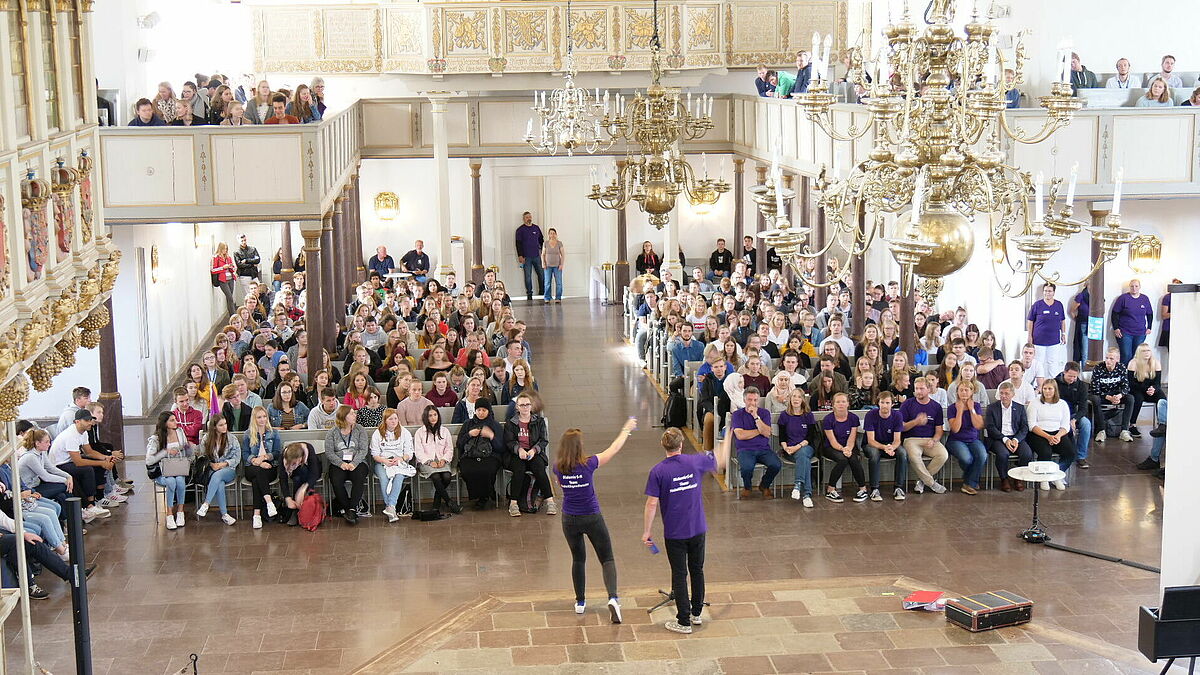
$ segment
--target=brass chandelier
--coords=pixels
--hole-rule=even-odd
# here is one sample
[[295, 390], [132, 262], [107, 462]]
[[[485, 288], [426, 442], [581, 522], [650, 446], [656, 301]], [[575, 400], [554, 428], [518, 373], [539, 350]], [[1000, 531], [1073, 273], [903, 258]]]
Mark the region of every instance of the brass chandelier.
[[[872, 119], [860, 129], [852, 126], [843, 133], [834, 128], [831, 109], [836, 100], [817, 68], [807, 93], [796, 95], [808, 118], [837, 141], [852, 141], [875, 129], [874, 145], [867, 159], [853, 167], [845, 178], [828, 181], [823, 170], [815, 186], [831, 230], [824, 247], [816, 251], [804, 242], [809, 229], [792, 226], [782, 204], [792, 194], [783, 190], [778, 171], [762, 185], [751, 187], [755, 200], [774, 227], [761, 235], [808, 286], [825, 287], [844, 281], [851, 269], [851, 257], [863, 255], [878, 238], [884, 240], [901, 269], [902, 292], [909, 293], [916, 286], [931, 302], [942, 288], [943, 278], [963, 268], [974, 253], [976, 223], [985, 229], [995, 279], [1004, 295], [1015, 298], [1027, 292], [1038, 278], [1066, 286], [1082, 284], [1138, 234], [1121, 226], [1119, 176], [1112, 214], [1098, 227], [1073, 219], [1074, 175], [1065, 200], [1060, 204], [1061, 177], [1050, 180], [1048, 207], [1044, 206], [1042, 181], [1007, 163], [1001, 144], [1003, 136], [1025, 145], [1041, 142], [1069, 123], [1082, 102], [1072, 95], [1068, 69], [1038, 103], [1047, 113], [1042, 129], [1031, 135], [1010, 125], [1005, 116], [1006, 94], [1022, 82], [1026, 48], [1017, 35], [1012, 81], [1000, 77], [1007, 63], [994, 42], [998, 31], [988, 18], [981, 22], [977, 10], [960, 38], [951, 26], [954, 16], [952, 0], [930, 0], [924, 16], [927, 26], [921, 31], [911, 20], [906, 4], [903, 18], [883, 30], [888, 45], [874, 60], [874, 80], [867, 80], [861, 48], [852, 50], [847, 80], [866, 91], [865, 105]], [[1064, 281], [1044, 268], [1066, 239], [1086, 228], [1100, 251], [1087, 273], [1078, 280]], [[821, 283], [804, 263], [825, 254], [845, 254], [833, 277]], [[898, 215], [889, 236], [885, 229], [885, 214]]]
[[630, 150], [625, 162], [618, 165], [615, 176], [603, 190], [593, 175], [593, 186], [588, 196], [603, 208], [620, 210], [634, 200], [642, 211], [649, 214], [649, 222], [660, 230], [665, 226], [680, 194], [685, 193], [692, 203], [710, 206], [731, 187], [722, 177], [710, 178], [705, 170], [702, 176], [697, 174], [682, 153], [683, 141], [700, 139], [714, 126], [711, 117], [713, 101], [712, 96], [702, 95], [693, 100], [691, 93], [684, 99], [679, 88], [662, 86], [656, 0], [654, 4], [654, 25], [650, 43], [652, 82], [644, 94], [637, 93], [627, 107], [624, 98], [619, 97], [614, 115], [605, 115], [602, 125], [612, 139], [625, 141]]
[[571, 157], [577, 148], [591, 154], [611, 146], [615, 139], [605, 136], [601, 130], [601, 120], [607, 117], [609, 98], [607, 90], [602, 95], [598, 87], [593, 94], [575, 85], [574, 79], [577, 73], [573, 58], [573, 43], [571, 2], [567, 2], [567, 48], [565, 68], [565, 80], [563, 86], [550, 92], [534, 92], [532, 110], [537, 114], [539, 135], [535, 135], [533, 117], [528, 122], [524, 139], [535, 151], [543, 154], [556, 155], [560, 147]]

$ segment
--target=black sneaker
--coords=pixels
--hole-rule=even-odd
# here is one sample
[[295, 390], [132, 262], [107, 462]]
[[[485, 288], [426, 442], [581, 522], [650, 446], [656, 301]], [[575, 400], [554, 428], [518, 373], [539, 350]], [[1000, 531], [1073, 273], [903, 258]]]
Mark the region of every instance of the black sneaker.
[[1144, 460], [1135, 466], [1140, 470], [1156, 470], [1160, 468], [1160, 463], [1148, 457]]
[[854, 503], [858, 503], [865, 502], [868, 498], [869, 495], [866, 489], [860, 488], [857, 492], [853, 498]]
[[1149, 434], [1152, 437], [1157, 438], [1165, 436], [1166, 430], [1166, 424], [1160, 424], [1150, 431]]
[[464, 508], [456, 502], [452, 500], [448, 500], [445, 504], [445, 508], [451, 512], [455, 514], [461, 514]]
[[85, 579], [89, 579], [92, 577], [98, 566], [99, 565], [93, 564], [85, 568]]
[[343, 514], [344, 520], [351, 525], [356, 525], [358, 521], [357, 513], [353, 510], [345, 510]]
[[1135, 426], [1131, 425], [1128, 430], [1131, 436], [1135, 438], [1140, 438], [1142, 435], [1139, 429]]
[[825, 493], [825, 498], [830, 501], [836, 503], [843, 503], [844, 500], [841, 494], [836, 490], [830, 490]]
[[1089, 469], [1090, 465], [1086, 459], [1078, 459], [1076, 463], [1080, 469]]
[[39, 600], [48, 598], [49, 596], [48, 592], [36, 584], [29, 585], [29, 598]]
[[1161, 480], [1165, 480], [1165, 468], [1160, 468], [1155, 472], [1154, 476]]

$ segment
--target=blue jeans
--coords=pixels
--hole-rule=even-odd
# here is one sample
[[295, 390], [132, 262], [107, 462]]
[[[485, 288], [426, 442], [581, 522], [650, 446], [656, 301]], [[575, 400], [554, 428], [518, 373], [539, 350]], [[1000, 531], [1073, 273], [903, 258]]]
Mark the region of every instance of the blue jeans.
[[982, 441], [977, 439], [969, 442], [950, 440], [946, 443], [947, 450], [957, 459], [964, 472], [964, 485], [978, 489], [980, 484], [980, 478], [987, 463], [987, 451]]
[[[880, 489], [880, 469], [881, 461], [886, 455], [879, 449], [864, 443], [863, 450], [868, 459], [869, 481], [871, 489]], [[897, 448], [894, 455], [888, 458], [896, 460], [895, 466], [894, 487], [903, 489], [907, 482], [908, 460], [903, 448]]]
[[406, 477], [402, 475], [398, 475], [390, 479], [392, 482], [390, 489], [388, 489], [389, 478], [386, 473], [384, 465], [379, 463], [374, 463], [374, 472], [380, 483], [381, 490], [384, 494], [384, 501], [386, 506], [396, 507], [400, 493]]
[[168, 510], [184, 503], [186, 498], [186, 477], [182, 476], [174, 476], [170, 477], [160, 476], [154, 479], [155, 484], [165, 488], [165, 496], [166, 506]]
[[[521, 266], [523, 270], [526, 293], [527, 297], [531, 298], [533, 294], [533, 290], [534, 278], [536, 277], [539, 286], [543, 286], [543, 273], [539, 255], [532, 257], [526, 257], [524, 262]], [[539, 293], [544, 293], [544, 287], [539, 289]]]
[[1138, 335], [1130, 335], [1126, 332], [1122, 332], [1122, 336], [1117, 339], [1121, 362], [1128, 364], [1132, 357], [1137, 346], [1143, 343], [1146, 338], [1146, 334]]
[[51, 548], [57, 548], [65, 542], [65, 537], [56, 513], [51, 509], [39, 506], [23, 512], [24, 524], [27, 530], [34, 533], [43, 538]]
[[1085, 415], [1078, 420], [1077, 425], [1078, 432], [1076, 441], [1077, 449], [1077, 460], [1084, 460], [1087, 458], [1090, 446], [1093, 436], [1093, 424], [1089, 415]]
[[225, 490], [225, 486], [235, 480], [236, 476], [236, 467], [225, 467], [214, 472], [209, 480], [205, 502], [211, 504], [215, 501], [220, 511], [223, 515], [227, 514], [227, 508]]
[[[1165, 436], [1152, 438], [1152, 446], [1150, 452], [1150, 459], [1156, 462], [1160, 462], [1162, 453], [1165, 447], [1165, 443], [1166, 437]], [[1159, 424], [1167, 424], [1167, 414], [1168, 412], [1167, 399], [1160, 399], [1156, 404], [1156, 415]]]
[[791, 457], [796, 463], [795, 471], [794, 488], [802, 493], [802, 496], [811, 496], [812, 492], [811, 469], [811, 465], [815, 450], [812, 445], [805, 445], [797, 450]]
[[544, 300], [549, 301], [551, 298], [551, 282], [554, 282], [556, 294], [555, 299], [561, 300], [562, 294], [562, 271], [561, 266], [548, 266], [543, 271], [543, 278]]
[[768, 448], [761, 450], [738, 450], [738, 458], [742, 479], [742, 488], [747, 489], [751, 488], [753, 472], [756, 464], [760, 463], [764, 465], [765, 469], [760, 486], [762, 489], [770, 488], [782, 465], [780, 458]]

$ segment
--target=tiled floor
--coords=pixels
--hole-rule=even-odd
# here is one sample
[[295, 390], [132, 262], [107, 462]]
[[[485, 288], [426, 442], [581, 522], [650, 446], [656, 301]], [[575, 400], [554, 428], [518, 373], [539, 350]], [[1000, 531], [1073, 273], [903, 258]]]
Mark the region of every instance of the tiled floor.
[[[333, 521], [314, 533], [277, 526], [253, 532], [246, 520], [227, 528], [214, 516], [171, 533], [155, 523], [151, 492], [140, 466], [131, 462], [128, 474], [140, 480], [135, 498], [87, 536], [88, 551], [101, 565], [90, 585], [95, 673], [172, 673], [197, 651], [201, 673], [307, 672], [346, 673], [458, 607], [489, 594], [561, 592], [569, 588], [570, 561], [557, 518], [542, 514], [515, 519], [500, 511], [470, 512], [442, 522], [388, 524], [377, 516], [356, 527]], [[741, 583], [770, 594], [785, 580], [875, 575], [906, 576], [965, 594], [1008, 587], [1037, 601], [1039, 626], [1067, 628], [1126, 649], [1135, 647], [1137, 606], [1155, 602], [1158, 576], [1098, 560], [1024, 544], [1014, 536], [1029, 521], [1030, 494], [926, 495], [901, 503], [825, 504], [806, 511], [793, 501], [737, 501], [711, 484], [706, 495], [711, 530], [705, 571], [711, 584]], [[642, 424], [620, 456], [598, 474], [598, 492], [614, 542], [622, 589], [657, 588], [668, 583], [667, 562], [639, 545], [646, 471], [660, 458], [655, 423], [663, 404], [621, 339], [619, 309], [571, 299], [561, 305], [517, 308], [530, 325], [535, 369], [556, 436], [571, 425], [584, 429], [586, 446], [595, 453], [605, 446], [627, 416], [636, 415]], [[1068, 491], [1045, 493], [1043, 517], [1058, 542], [1155, 564], [1159, 561], [1162, 483], [1132, 468], [1148, 450], [1148, 439], [1131, 444], [1109, 442], [1093, 453], [1093, 465]], [[55, 675], [73, 672], [69, 593], [58, 580], [45, 580], [52, 597], [33, 606], [35, 656]], [[23, 661], [17, 618], [5, 624], [8, 664]], [[131, 449], [140, 446], [144, 430], [130, 429]], [[592, 563], [593, 584], [599, 589], [599, 568]], [[718, 620], [704, 630], [726, 630]]]
[[1039, 622], [974, 634], [948, 624], [941, 613], [901, 610], [900, 599], [915, 589], [929, 585], [901, 576], [867, 576], [863, 577], [776, 581], [765, 590], [760, 582], [720, 582], [710, 585], [712, 607], [704, 612], [707, 621], [687, 637], [663, 631], [659, 623], [674, 614], [674, 606], [646, 613], [659, 599], [650, 588], [632, 593], [625, 600], [623, 625], [613, 626], [602, 604], [577, 617], [569, 608], [573, 596], [562, 591], [494, 596], [464, 606], [459, 613], [384, 652], [355, 673], [363, 675], [452, 672], [533, 673], [859, 673], [870, 671], [921, 673], [1093, 673], [1154, 672], [1137, 653]]

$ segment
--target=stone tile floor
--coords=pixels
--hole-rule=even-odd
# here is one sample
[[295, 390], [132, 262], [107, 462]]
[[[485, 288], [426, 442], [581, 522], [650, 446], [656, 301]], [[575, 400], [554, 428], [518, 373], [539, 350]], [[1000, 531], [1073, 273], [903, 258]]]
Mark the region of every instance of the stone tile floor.
[[[192, 652], [200, 653], [200, 673], [346, 673], [458, 607], [492, 595], [562, 592], [570, 587], [570, 559], [556, 516], [510, 517], [502, 511], [473, 512], [431, 524], [404, 520], [391, 526], [377, 516], [355, 527], [332, 521], [314, 533], [274, 526], [251, 531], [247, 516], [229, 528], [214, 515], [170, 533], [156, 520], [151, 487], [139, 462], [130, 461], [126, 473], [139, 482], [133, 501], [90, 529], [86, 551], [101, 567], [89, 584], [95, 674], [173, 674]], [[706, 575], [713, 588], [733, 583], [767, 595], [795, 581], [869, 575], [905, 576], [965, 594], [1007, 587], [1036, 601], [1040, 627], [1068, 629], [1125, 649], [1135, 649], [1137, 607], [1157, 600], [1158, 576], [1107, 562], [1025, 544], [1014, 535], [1029, 522], [1030, 493], [928, 494], [902, 502], [826, 504], [807, 511], [791, 500], [737, 500], [713, 483], [705, 488], [709, 523]], [[642, 424], [618, 457], [597, 474], [598, 494], [612, 534], [622, 589], [660, 589], [669, 579], [666, 560], [647, 553], [639, 541], [645, 474], [662, 456], [657, 442], [662, 401], [622, 339], [620, 309], [572, 299], [560, 305], [517, 305], [518, 314], [529, 322], [535, 372], [556, 435], [573, 426], [583, 429], [587, 451], [596, 453], [609, 442], [627, 416], [636, 415]], [[1131, 443], [1110, 441], [1092, 450], [1092, 466], [1066, 491], [1045, 493], [1043, 518], [1058, 542], [1157, 565], [1160, 556], [1162, 483], [1132, 467], [1148, 452], [1149, 439]], [[32, 619], [36, 659], [56, 675], [74, 673], [69, 592], [59, 580], [43, 579], [52, 597], [33, 604]], [[5, 661], [15, 669], [25, 660], [20, 620], [14, 615], [5, 625]], [[140, 453], [146, 430], [135, 426], [126, 430], [131, 457]], [[714, 593], [714, 613], [728, 612], [719, 593]], [[592, 585], [599, 584], [599, 567], [591, 562]]]

